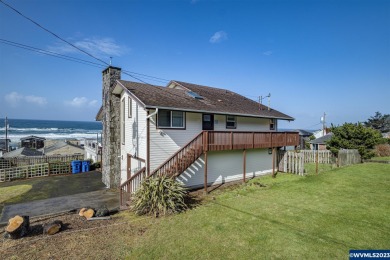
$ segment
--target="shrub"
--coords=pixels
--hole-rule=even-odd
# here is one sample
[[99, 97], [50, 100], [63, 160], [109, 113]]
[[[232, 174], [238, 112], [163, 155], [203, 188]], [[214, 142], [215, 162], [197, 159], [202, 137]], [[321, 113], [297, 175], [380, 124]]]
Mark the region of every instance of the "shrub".
[[176, 213], [186, 210], [187, 208], [185, 201], [188, 195], [187, 190], [178, 182], [175, 179], [164, 176], [160, 177], [151, 177], [147, 179], [142, 183], [140, 188], [135, 192], [133, 199], [133, 210], [139, 215], [153, 215], [157, 217], [161, 215], [164, 215]]
[[388, 144], [380, 144], [375, 146], [375, 151], [376, 155], [382, 157], [386, 156], [390, 156], [390, 145]]

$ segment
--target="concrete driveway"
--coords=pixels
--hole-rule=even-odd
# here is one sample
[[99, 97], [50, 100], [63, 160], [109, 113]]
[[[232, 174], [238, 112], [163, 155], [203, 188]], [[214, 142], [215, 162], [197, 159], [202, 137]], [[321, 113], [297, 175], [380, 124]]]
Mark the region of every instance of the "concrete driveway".
[[38, 178], [2, 183], [0, 183], [0, 188], [16, 185], [31, 185], [32, 187], [29, 191], [10, 200], [6, 201], [0, 219], [0, 224], [8, 221], [8, 219], [16, 215], [27, 215], [31, 217], [53, 214], [70, 211], [84, 207], [96, 207], [101, 205], [105, 205], [111, 210], [115, 209], [119, 207], [119, 190], [107, 189], [101, 181], [101, 173], [96, 171], [91, 172], [70, 175], [54, 176]]

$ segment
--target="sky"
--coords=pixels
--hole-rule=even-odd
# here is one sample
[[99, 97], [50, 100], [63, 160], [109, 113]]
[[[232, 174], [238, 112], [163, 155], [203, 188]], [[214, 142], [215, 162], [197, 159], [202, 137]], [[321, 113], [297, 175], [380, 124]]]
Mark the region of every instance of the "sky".
[[[349, 1], [294, 0], [278, 1], [222, 0], [216, 1], [198, 0], [142, 1], [96, 0], [0, 0], [0, 119], [1, 118], [71, 120], [93, 121], [101, 105], [102, 81], [102, 71], [112, 59], [112, 65], [128, 71], [130, 75], [122, 74], [122, 79], [133, 81], [141, 80], [151, 84], [165, 86], [170, 79], [232, 90], [254, 100], [271, 93], [270, 103], [271, 107], [296, 118], [293, 122], [279, 121], [279, 128], [319, 129], [322, 125], [320, 119], [326, 113], [326, 125], [340, 125], [346, 122], [364, 122], [378, 111], [384, 114], [390, 114], [390, 1], [385, 0]], [[6, 3], [51, 32], [91, 55], [87, 55], [44, 30], [11, 9], [1, 2]], [[61, 54], [64, 59], [24, 49], [34, 47], [53, 54]], [[68, 61], [72, 58], [82, 59], [88, 62]]]

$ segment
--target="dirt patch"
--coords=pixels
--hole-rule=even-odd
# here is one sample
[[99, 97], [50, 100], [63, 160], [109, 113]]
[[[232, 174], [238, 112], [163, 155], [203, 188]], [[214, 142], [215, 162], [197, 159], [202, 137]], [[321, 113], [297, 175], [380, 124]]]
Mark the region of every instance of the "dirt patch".
[[[1, 245], [0, 250], [2, 259], [78, 259], [82, 258], [91, 259], [118, 259], [123, 254], [130, 249], [131, 241], [142, 235], [148, 228], [138, 223], [135, 225], [121, 214], [112, 215], [111, 220], [103, 220], [87, 221], [84, 217], [80, 217], [77, 213], [65, 213], [61, 215], [43, 218], [35, 218], [30, 221], [30, 232], [28, 236], [15, 240], [4, 238], [4, 228], [0, 230], [1, 240]], [[42, 234], [42, 225], [55, 220], [63, 221], [64, 227], [62, 231], [54, 235], [50, 236]]]

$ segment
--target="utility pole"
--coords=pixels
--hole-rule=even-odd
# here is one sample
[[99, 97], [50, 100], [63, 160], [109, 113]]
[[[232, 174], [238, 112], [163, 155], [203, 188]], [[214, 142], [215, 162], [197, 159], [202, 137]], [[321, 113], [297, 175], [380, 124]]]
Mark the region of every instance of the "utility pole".
[[8, 146], [8, 120], [6, 116], [5, 121], [5, 140], [6, 152], [7, 152], [9, 151]]
[[323, 137], [325, 134], [325, 123], [326, 125], [325, 120], [326, 114], [325, 111], [322, 119], [323, 125]]

